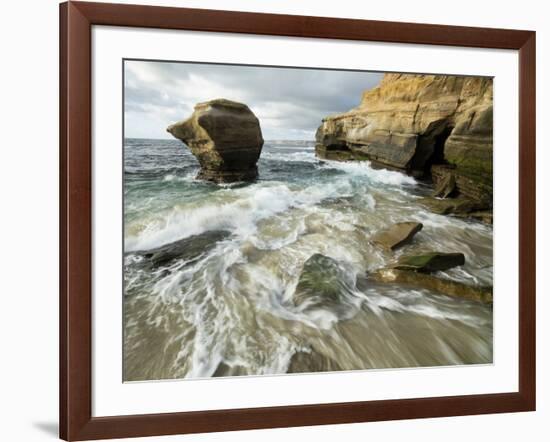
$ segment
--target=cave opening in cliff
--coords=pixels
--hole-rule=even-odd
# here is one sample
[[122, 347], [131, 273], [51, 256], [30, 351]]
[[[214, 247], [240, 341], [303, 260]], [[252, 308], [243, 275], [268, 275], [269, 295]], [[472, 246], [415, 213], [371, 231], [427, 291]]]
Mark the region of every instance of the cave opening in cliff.
[[428, 168], [431, 168], [432, 165], [439, 164], [446, 164], [444, 153], [445, 144], [450, 135], [454, 128], [453, 126], [446, 126], [439, 134], [434, 137], [433, 152], [427, 163]]
[[415, 153], [409, 164], [409, 169], [412, 174], [418, 178], [422, 179], [431, 180], [431, 169], [433, 165], [446, 164], [444, 152], [445, 144], [455, 126], [450, 125], [448, 119], [442, 119], [431, 123], [423, 134], [419, 135], [417, 142]]
[[447, 164], [444, 152], [446, 142], [455, 127], [450, 125], [445, 120], [441, 120], [434, 123], [424, 134], [419, 137], [417, 150], [411, 164], [411, 168], [414, 174], [418, 177], [428, 180], [432, 180], [431, 171], [433, 165], [438, 165]]

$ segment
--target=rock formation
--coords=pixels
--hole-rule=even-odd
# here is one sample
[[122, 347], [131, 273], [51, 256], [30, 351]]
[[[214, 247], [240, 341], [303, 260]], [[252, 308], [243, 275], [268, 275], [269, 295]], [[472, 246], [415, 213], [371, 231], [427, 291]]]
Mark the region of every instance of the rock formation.
[[223, 240], [230, 236], [230, 233], [226, 231], [208, 231], [201, 234], [191, 236], [150, 250], [130, 252], [134, 254], [139, 255], [145, 258], [142, 262], [143, 265], [151, 265], [154, 267], [165, 266], [178, 259], [184, 261], [191, 262], [195, 260], [206, 252], [214, 248], [218, 242]]
[[312, 347], [308, 352], [302, 351], [297, 352], [291, 357], [287, 371], [287, 373], [306, 373], [317, 372], [336, 371], [340, 371], [344, 369], [341, 365], [331, 358], [326, 356]]
[[420, 255], [409, 255], [400, 257], [397, 264], [392, 267], [399, 270], [408, 270], [426, 273], [440, 271], [444, 271], [454, 267], [465, 265], [465, 256], [461, 253], [447, 253], [431, 252]]
[[249, 374], [246, 368], [242, 366], [238, 365], [231, 366], [222, 361], [218, 366], [212, 375], [212, 377], [217, 377], [240, 376], [244, 376]]
[[348, 279], [337, 261], [329, 257], [316, 253], [306, 260], [303, 267], [293, 298], [295, 305], [298, 306], [307, 302], [309, 307], [309, 305], [317, 307], [322, 306], [335, 306], [339, 304], [343, 295], [350, 290], [352, 283]]
[[477, 203], [475, 210], [492, 209], [493, 102], [493, 83], [491, 78], [436, 75], [386, 74], [378, 87], [364, 92], [360, 106], [343, 114], [328, 117], [324, 119], [316, 134], [316, 152], [319, 157], [334, 160], [369, 160], [376, 164], [389, 168], [404, 171], [418, 177], [431, 177], [438, 192], [433, 196], [446, 197], [462, 197]]
[[260, 155], [264, 141], [262, 137], [259, 121], [250, 109], [244, 104], [224, 99], [217, 99], [195, 105], [193, 114], [186, 120], [173, 124], [167, 128], [168, 132], [185, 143], [200, 163], [201, 169], [197, 178], [218, 182], [250, 181], [255, 179], [258, 173], [256, 164]]
[[410, 242], [412, 239], [423, 227], [422, 223], [414, 222], [401, 222], [393, 225], [386, 229], [376, 233], [371, 240], [374, 243], [390, 250], [394, 250]]
[[350, 308], [355, 308], [353, 301], [350, 302], [355, 285], [355, 276], [346, 271], [343, 265], [336, 260], [327, 256], [317, 253], [315, 253], [306, 260], [304, 264], [292, 299], [296, 307], [303, 311], [321, 309], [329, 309], [333, 313], [340, 317], [346, 316]]
[[368, 280], [378, 283], [393, 283], [421, 289], [426, 289], [450, 296], [468, 299], [486, 303], [492, 303], [493, 299], [492, 286], [474, 286], [433, 275], [431, 273], [450, 269], [465, 264], [465, 256], [461, 253], [446, 253], [432, 252], [421, 255], [413, 255], [401, 257], [395, 265], [386, 268], [382, 268], [368, 274]]
[[369, 280], [381, 283], [393, 283], [421, 289], [426, 289], [450, 296], [463, 298], [486, 303], [493, 303], [493, 294], [492, 287], [484, 286], [474, 286], [424, 273], [407, 270], [402, 270], [391, 268], [383, 268], [368, 274]]

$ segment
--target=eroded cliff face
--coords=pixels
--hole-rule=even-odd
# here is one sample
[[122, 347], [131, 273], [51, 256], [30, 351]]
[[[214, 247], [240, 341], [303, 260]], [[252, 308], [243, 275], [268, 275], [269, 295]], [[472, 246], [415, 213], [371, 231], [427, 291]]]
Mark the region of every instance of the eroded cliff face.
[[370, 160], [386, 167], [402, 170], [417, 177], [432, 177], [435, 187], [447, 187], [446, 197], [465, 197], [478, 203], [476, 207], [489, 209], [492, 205], [493, 102], [493, 83], [492, 78], [402, 74], [386, 74], [378, 87], [364, 92], [360, 105], [346, 113], [325, 118], [316, 135], [316, 153], [321, 158], [340, 160]]

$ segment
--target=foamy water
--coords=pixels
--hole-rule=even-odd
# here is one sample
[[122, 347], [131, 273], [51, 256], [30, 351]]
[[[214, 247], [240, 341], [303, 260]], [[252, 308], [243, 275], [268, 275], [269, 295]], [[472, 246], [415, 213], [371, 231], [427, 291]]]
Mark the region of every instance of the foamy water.
[[[492, 284], [492, 226], [433, 214], [423, 209], [416, 201], [430, 192], [430, 188], [399, 172], [373, 169], [367, 162], [343, 163], [317, 160], [311, 143], [266, 142], [259, 164], [260, 178], [256, 183], [220, 186], [193, 180], [199, 165], [179, 141], [127, 140], [125, 152], [125, 380], [134, 380], [241, 375], [280, 374], [309, 366], [292, 360], [295, 354], [315, 354], [337, 363], [339, 370], [487, 363], [492, 362], [492, 309], [486, 306], [423, 291], [387, 285], [374, 285], [368, 281], [367, 272], [389, 264], [402, 253], [433, 250], [465, 253], [466, 266], [448, 271], [441, 276], [472, 284]], [[304, 262], [317, 252], [337, 260], [348, 282], [340, 305], [329, 308], [295, 307], [292, 297]], [[139, 252], [184, 239], [221, 231], [227, 234], [198, 256], [173, 261], [157, 268], [147, 269]], [[383, 252], [369, 242], [370, 235], [392, 223], [406, 220], [421, 221], [425, 226], [412, 243], [394, 254]]]

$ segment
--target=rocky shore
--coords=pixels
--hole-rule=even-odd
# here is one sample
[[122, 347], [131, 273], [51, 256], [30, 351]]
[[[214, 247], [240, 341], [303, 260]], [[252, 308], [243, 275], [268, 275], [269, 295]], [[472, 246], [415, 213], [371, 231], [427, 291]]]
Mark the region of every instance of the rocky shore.
[[[493, 359], [492, 270], [492, 226], [428, 213], [418, 202], [427, 189], [403, 173], [372, 169], [367, 163], [321, 162], [313, 155], [313, 143], [266, 142], [258, 164], [262, 179], [248, 185], [216, 186], [196, 180], [197, 160], [179, 140], [128, 140], [125, 152], [125, 215], [124, 300], [125, 322], [125, 381], [416, 367], [491, 363]], [[436, 201], [472, 204], [453, 195]]]
[[402, 171], [418, 178], [432, 180], [434, 187], [433, 197], [424, 199], [423, 205], [439, 214], [470, 215], [487, 222], [492, 222], [492, 212], [493, 100], [493, 83], [491, 78], [437, 75], [386, 74], [378, 87], [364, 92], [359, 106], [345, 113], [328, 117], [324, 119], [316, 134], [316, 155], [321, 158], [341, 161], [368, 160], [374, 165]]
[[[445, 253], [433, 251], [428, 253], [418, 254], [405, 253], [397, 258], [393, 257], [393, 263], [373, 271], [365, 272], [364, 277], [368, 287], [396, 286], [402, 288], [425, 290], [478, 303], [492, 308], [493, 298], [493, 287], [489, 286], [465, 284], [448, 278], [440, 272], [465, 265], [465, 256], [461, 253]], [[355, 284], [349, 281], [341, 263], [330, 257], [317, 253], [309, 258], [304, 264], [292, 299], [297, 308], [306, 311], [310, 309], [329, 308], [335, 311], [345, 305]], [[422, 224], [413, 222], [400, 222], [392, 225], [374, 234], [371, 238], [371, 242], [390, 255], [390, 262], [394, 251], [418, 240], [414, 237], [422, 230]], [[337, 371], [343, 369], [336, 360], [326, 353], [321, 345], [309, 344], [304, 351], [297, 352], [292, 356], [287, 373], [296, 373], [320, 371]]]
[[[314, 141], [264, 140], [259, 120], [248, 105], [220, 98], [196, 104], [191, 116], [166, 128], [175, 140], [125, 139], [124, 330], [124, 381], [234, 376], [491, 363], [493, 359], [493, 232], [492, 224], [493, 84], [491, 78], [397, 74], [386, 74], [378, 87], [364, 92], [358, 108], [323, 119]], [[214, 186], [198, 180], [220, 183], [249, 182], [245, 185]], [[485, 223], [465, 221], [461, 217], [475, 218]]]
[[[378, 166], [400, 171], [421, 179], [432, 180], [434, 191], [432, 196], [420, 199], [421, 204], [439, 214], [473, 217], [492, 224], [492, 176], [493, 86], [491, 78], [402, 74], [386, 74], [378, 87], [365, 92], [358, 107], [345, 113], [325, 118], [316, 133], [316, 155], [321, 158], [342, 161], [367, 160]], [[220, 182], [251, 181], [257, 177], [257, 164], [263, 144], [259, 120], [245, 104], [222, 99], [196, 104], [192, 117], [167, 127], [167, 131], [187, 145], [202, 167], [197, 178]], [[375, 283], [399, 283], [485, 302], [492, 302], [492, 289], [485, 287], [471, 287], [431, 275], [465, 263], [463, 254], [433, 252], [419, 256], [403, 256], [392, 266], [376, 270], [368, 276]], [[295, 304], [340, 304], [342, 294], [350, 290], [336, 261], [321, 254], [314, 254], [305, 264], [294, 297]], [[410, 242], [423, 226], [416, 222], [400, 222], [376, 233], [370, 240], [390, 253]], [[167, 250], [156, 250], [152, 257], [162, 261], [174, 251], [172, 244]]]
[[[492, 78], [402, 74], [386, 74], [378, 87], [364, 92], [359, 106], [345, 113], [325, 118], [317, 131], [315, 151], [319, 158], [341, 161], [370, 161], [374, 165], [400, 171], [432, 182], [434, 189], [432, 196], [423, 198], [418, 202], [438, 214], [473, 217], [492, 224], [493, 83]], [[251, 181], [257, 177], [257, 164], [263, 144], [259, 120], [245, 104], [222, 99], [196, 104], [193, 114], [188, 119], [169, 126], [167, 131], [185, 143], [202, 166], [198, 178], [218, 182]], [[434, 251], [421, 255], [403, 255], [394, 264], [370, 273], [367, 278], [376, 283], [397, 283], [488, 303], [492, 302], [492, 288], [469, 286], [432, 275], [466, 263], [464, 254]], [[318, 306], [327, 304], [333, 307], [345, 301], [345, 293], [350, 292], [354, 282], [346, 281], [337, 261], [321, 254], [315, 254], [306, 261], [293, 298], [296, 305]], [[390, 253], [410, 242], [423, 227], [421, 223], [409, 221], [393, 224], [371, 237], [371, 242]], [[172, 256], [174, 249], [180, 250], [186, 244], [176, 244], [154, 251], [152, 258], [163, 262]]]
[[[316, 133], [316, 154], [319, 158], [341, 161], [371, 161], [374, 165], [400, 171], [433, 182], [433, 196], [421, 199], [420, 203], [436, 213], [472, 217], [492, 223], [492, 137], [493, 87], [491, 78], [400, 74], [386, 74], [378, 87], [364, 92], [360, 105], [346, 113], [325, 118]], [[222, 99], [196, 104], [192, 117], [168, 127], [167, 131], [187, 145], [202, 165], [198, 178], [219, 182], [248, 181], [257, 178], [257, 163], [263, 143], [259, 121], [246, 105]], [[397, 283], [485, 302], [492, 302], [491, 287], [473, 287], [435, 276], [434, 272], [442, 271], [464, 264], [464, 254], [433, 252], [419, 256], [403, 255], [394, 265], [371, 272], [367, 277], [375, 283]], [[294, 297], [295, 303], [316, 306], [330, 304], [334, 307], [342, 302], [342, 295], [349, 291], [352, 284], [346, 282], [337, 262], [327, 256], [316, 254], [306, 261]], [[376, 233], [371, 241], [390, 253], [410, 242], [423, 226], [416, 222], [400, 222]]]
[[[465, 264], [465, 255], [460, 253], [432, 251], [424, 254], [404, 254], [397, 259], [393, 259], [394, 263], [366, 274], [369, 284], [383, 283], [396, 284], [413, 288], [430, 290], [447, 295], [491, 304], [493, 300], [492, 287], [470, 285], [451, 280], [437, 274]], [[337, 305], [345, 301], [345, 294], [351, 291], [354, 283], [346, 280], [345, 274], [336, 260], [321, 254], [313, 254], [304, 264], [293, 298], [295, 305], [320, 307], [333, 304]], [[400, 222], [378, 232], [371, 238], [371, 242], [387, 252], [391, 254], [396, 250], [412, 242], [416, 234], [422, 230], [422, 224], [414, 222]]]

